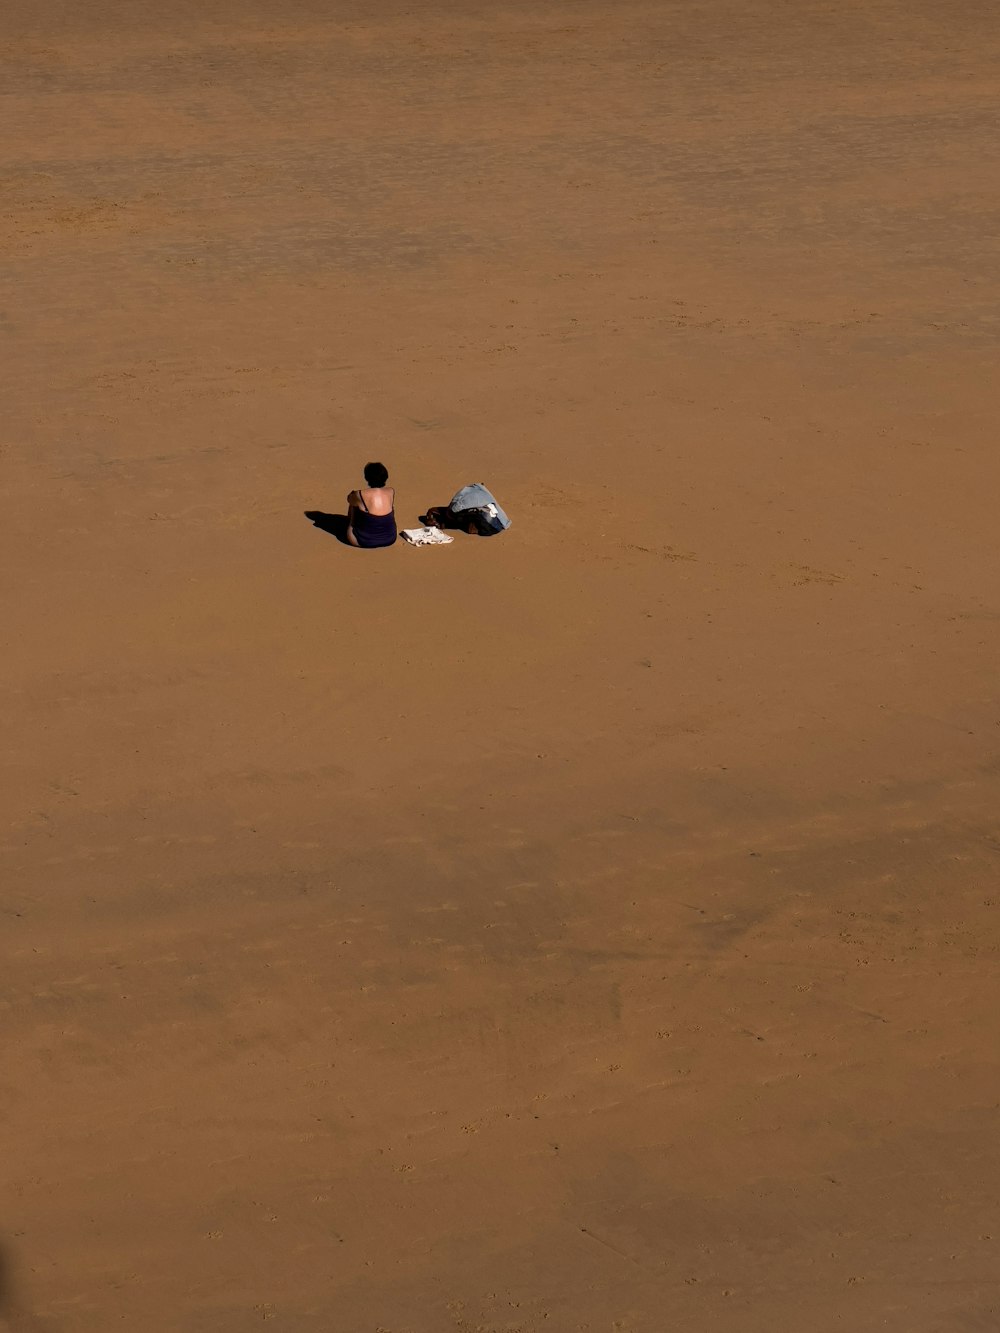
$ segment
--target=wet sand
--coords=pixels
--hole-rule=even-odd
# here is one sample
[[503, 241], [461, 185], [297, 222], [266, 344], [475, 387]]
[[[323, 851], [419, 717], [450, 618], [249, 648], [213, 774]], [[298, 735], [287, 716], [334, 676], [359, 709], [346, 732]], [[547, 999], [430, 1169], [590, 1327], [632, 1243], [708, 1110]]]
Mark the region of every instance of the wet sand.
[[[995, 84], [1000, 28], [991, 6], [765, 0], [602, 4], [186, 3], [13, 4], [0, 18], [4, 138], [0, 227], [4, 786], [1, 1318], [20, 1333], [242, 1333], [266, 1320], [275, 1333], [834, 1333], [984, 1333], [997, 1327], [1000, 888], [996, 383], [999, 271]], [[390, 466], [404, 525], [468, 481], [485, 480], [514, 519], [508, 535], [436, 549], [357, 553], [308, 524], [304, 510], [338, 511], [370, 458]]]

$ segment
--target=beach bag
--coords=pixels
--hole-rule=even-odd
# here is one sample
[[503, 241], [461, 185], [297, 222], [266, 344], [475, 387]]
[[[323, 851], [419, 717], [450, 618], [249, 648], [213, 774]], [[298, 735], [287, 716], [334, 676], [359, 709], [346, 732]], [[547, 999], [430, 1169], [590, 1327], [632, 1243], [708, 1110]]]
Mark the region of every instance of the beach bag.
[[482, 536], [497, 535], [510, 527], [510, 519], [487, 488], [479, 482], [460, 489], [452, 499], [448, 507], [467, 531], [473, 531]]

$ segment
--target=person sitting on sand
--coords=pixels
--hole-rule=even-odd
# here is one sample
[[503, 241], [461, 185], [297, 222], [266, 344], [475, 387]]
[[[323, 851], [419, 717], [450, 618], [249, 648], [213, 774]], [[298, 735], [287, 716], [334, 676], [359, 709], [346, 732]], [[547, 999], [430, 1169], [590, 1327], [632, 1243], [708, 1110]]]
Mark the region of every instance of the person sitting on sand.
[[348, 521], [345, 540], [352, 546], [367, 549], [385, 547], [395, 544], [397, 533], [394, 511], [394, 489], [387, 486], [388, 472], [382, 463], [375, 462], [366, 464], [364, 471], [366, 487], [351, 492], [348, 498]]

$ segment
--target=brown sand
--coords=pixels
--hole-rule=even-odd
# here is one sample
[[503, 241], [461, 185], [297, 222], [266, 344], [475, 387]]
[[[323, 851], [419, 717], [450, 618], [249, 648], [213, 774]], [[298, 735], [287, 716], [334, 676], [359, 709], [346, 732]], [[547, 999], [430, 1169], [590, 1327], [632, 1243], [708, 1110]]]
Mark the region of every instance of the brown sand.
[[[984, 1333], [1000, 1326], [998, 979], [1000, 900], [996, 367], [1000, 267], [995, 79], [1000, 23], [985, 0], [648, 0], [505, 5], [325, 0], [9, 0], [4, 10], [2, 270], [5, 636], [3, 1075], [3, 1308], [10, 1327], [72, 1333], [242, 1333], [266, 1320], [275, 1333], [825, 1333], [834, 1330]], [[391, 465], [404, 523], [466, 481], [486, 480], [515, 519], [505, 538], [359, 555], [307, 524], [304, 509], [335, 510], [369, 457]]]

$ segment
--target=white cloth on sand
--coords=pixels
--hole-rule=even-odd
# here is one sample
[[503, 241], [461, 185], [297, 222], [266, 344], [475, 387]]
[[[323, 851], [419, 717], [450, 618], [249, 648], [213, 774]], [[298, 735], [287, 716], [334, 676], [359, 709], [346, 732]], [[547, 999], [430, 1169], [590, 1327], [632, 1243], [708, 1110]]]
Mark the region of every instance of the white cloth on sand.
[[429, 527], [425, 528], [404, 529], [401, 533], [402, 538], [409, 543], [416, 546], [421, 546], [437, 544], [447, 544], [453, 541], [452, 537], [438, 528]]

